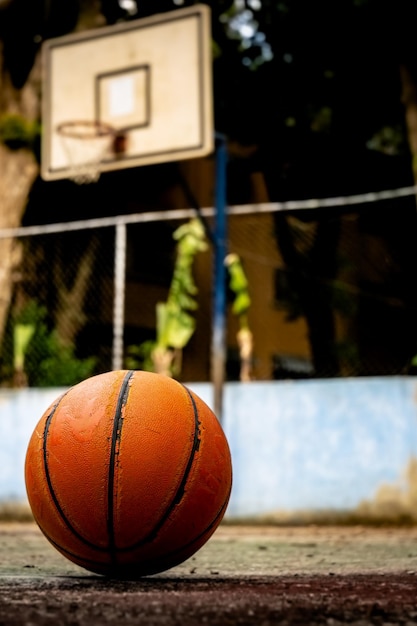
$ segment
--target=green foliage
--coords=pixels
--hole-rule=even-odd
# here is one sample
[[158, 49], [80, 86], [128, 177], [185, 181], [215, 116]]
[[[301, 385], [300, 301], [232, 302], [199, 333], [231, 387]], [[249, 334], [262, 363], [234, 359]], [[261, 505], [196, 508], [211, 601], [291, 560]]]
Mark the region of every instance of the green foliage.
[[172, 302], [160, 303], [156, 305], [156, 319], [157, 335], [158, 339], [157, 344], [166, 348], [183, 349], [189, 341], [195, 330], [195, 320], [182, 306]]
[[45, 308], [38, 305], [36, 301], [32, 300], [15, 319], [15, 326], [31, 326], [33, 330], [30, 340], [26, 346], [24, 358], [24, 369], [28, 380], [29, 386], [40, 387], [69, 386], [77, 383], [91, 375], [95, 365], [96, 359], [92, 357], [80, 359], [75, 356], [73, 346], [64, 344], [55, 331], [50, 331], [46, 323], [47, 312]]
[[189, 341], [195, 330], [195, 318], [188, 312], [197, 310], [198, 306], [195, 296], [199, 292], [194, 280], [192, 269], [196, 254], [207, 249], [204, 229], [199, 219], [193, 219], [181, 226], [172, 235], [177, 242], [176, 262], [167, 300], [165, 303], [158, 303], [156, 312], [157, 322], [157, 338], [156, 343], [158, 347], [179, 349], [183, 349]]
[[15, 324], [14, 331], [14, 370], [23, 370], [26, 351], [29, 343], [33, 335], [35, 328], [33, 324]]
[[240, 318], [241, 324], [246, 325], [247, 323], [246, 316], [251, 304], [251, 300], [248, 285], [248, 281], [238, 254], [231, 253], [226, 258], [226, 265], [228, 269], [230, 281], [229, 285], [235, 296], [235, 297], [232, 307], [232, 312]]
[[0, 116], [0, 141], [13, 150], [24, 148], [32, 149], [36, 141], [40, 134], [40, 126], [38, 122], [28, 120], [21, 115], [8, 113]]
[[155, 340], [148, 340], [139, 345], [132, 345], [127, 348], [127, 355], [125, 361], [125, 367], [128, 369], [136, 369], [154, 372], [154, 366], [152, 358], [152, 352], [155, 346]]
[[64, 345], [54, 330], [45, 337], [45, 353], [37, 368], [28, 373], [31, 386], [43, 387], [60, 386], [70, 386], [79, 382], [92, 374], [96, 360], [93, 356], [83, 359], [78, 359], [74, 353], [74, 347], [70, 345]]
[[232, 306], [232, 312], [237, 316], [239, 324], [239, 330], [237, 333], [237, 342], [239, 347], [240, 363], [240, 381], [250, 381], [251, 377], [253, 346], [253, 336], [249, 326], [248, 312], [251, 305], [251, 300], [249, 292], [249, 283], [247, 278], [239, 255], [233, 253], [226, 255], [225, 264], [229, 272], [229, 286], [235, 296]]
[[179, 353], [189, 342], [195, 330], [195, 320], [192, 314], [198, 307], [196, 298], [198, 291], [193, 275], [193, 264], [197, 253], [206, 250], [208, 246], [205, 237], [203, 225], [199, 219], [192, 219], [175, 230], [172, 237], [177, 241], [175, 265], [167, 300], [156, 304], [156, 340], [145, 342], [139, 346], [129, 346], [128, 355], [125, 366], [167, 373], [174, 375], [180, 374]]
[[[126, 367], [146, 369], [177, 376], [180, 372], [181, 362], [180, 355], [182, 350], [189, 342], [195, 330], [196, 324], [193, 312], [199, 307], [196, 298], [198, 291], [192, 271], [196, 254], [207, 249], [208, 245], [206, 241], [204, 229], [200, 220], [192, 219], [174, 232], [173, 236], [177, 243], [175, 268], [166, 302], [159, 302], [156, 307], [156, 340], [145, 342], [139, 346], [129, 346]], [[239, 318], [240, 334], [238, 339], [246, 345], [252, 345], [247, 314], [251, 304], [247, 278], [238, 254], [229, 254], [224, 260], [229, 272], [231, 290], [235, 293], [232, 311]]]

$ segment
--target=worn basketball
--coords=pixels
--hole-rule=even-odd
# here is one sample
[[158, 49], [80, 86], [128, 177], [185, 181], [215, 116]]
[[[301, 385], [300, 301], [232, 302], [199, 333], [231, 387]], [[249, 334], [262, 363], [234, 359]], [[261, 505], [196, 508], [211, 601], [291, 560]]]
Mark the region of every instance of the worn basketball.
[[44, 413], [31, 436], [26, 454], [25, 477], [28, 498], [35, 520], [46, 537], [57, 550], [74, 563], [93, 572], [113, 577], [132, 578], [164, 571], [186, 560], [205, 544], [221, 522], [228, 503], [232, 480], [231, 457], [227, 441], [218, 419], [206, 404], [191, 389], [168, 377], [147, 372], [118, 370], [91, 377], [74, 386], [56, 400]]

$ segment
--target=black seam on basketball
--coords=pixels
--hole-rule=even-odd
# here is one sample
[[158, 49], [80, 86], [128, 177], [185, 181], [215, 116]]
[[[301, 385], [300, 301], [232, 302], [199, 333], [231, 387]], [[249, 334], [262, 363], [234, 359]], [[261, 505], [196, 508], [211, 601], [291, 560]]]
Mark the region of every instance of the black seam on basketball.
[[[119, 574], [116, 570], [111, 573], [114, 576], [127, 577], [135, 574], [135, 570], [144, 572], [144, 577], [148, 574], [157, 573], [173, 567], [181, 563], [191, 557], [195, 552], [191, 551], [189, 555], [186, 559], [181, 558], [176, 560], [178, 556], [188, 551], [212, 530], [216, 528], [223, 517], [229, 501], [231, 491], [230, 489], [221, 507], [211, 522], [206, 527], [206, 528], [190, 541], [172, 551], [163, 554], [156, 557], [145, 560], [132, 564], [122, 565], [122, 569]], [[119, 553], [125, 550], [120, 548]]]
[[198, 414], [198, 410], [193, 396], [187, 388], [183, 387], [188, 395], [192, 405], [194, 418], [194, 437], [193, 444], [187, 465], [184, 472], [182, 480], [178, 488], [170, 509], [180, 502], [183, 497], [185, 492], [185, 488], [194, 459], [196, 453], [199, 450], [201, 437], [200, 428], [200, 422]]
[[[166, 553], [160, 558], [165, 558], [175, 554], [182, 551], [193, 544], [197, 542], [200, 538], [208, 533], [214, 525], [216, 525], [219, 519], [223, 517], [226, 509], [229, 502], [231, 492], [231, 488], [230, 488], [221, 507], [212, 520], [200, 533], [189, 542], [180, 547], [174, 551]], [[117, 549], [117, 553], [124, 553], [141, 546], [141, 541], [131, 546]]]
[[[104, 568], [108, 568], [111, 564], [99, 561], [98, 561], [81, 556], [65, 548], [57, 542], [55, 541], [42, 529], [43, 533], [49, 542], [59, 551], [63, 554], [66, 555], [69, 560], [78, 565], [78, 564], [88, 570], [88, 565]], [[103, 551], [106, 555], [109, 552], [105, 549]], [[84, 567], [81, 563], [85, 563]]]
[[194, 430], [193, 443], [187, 463], [180, 483], [175, 493], [173, 498], [158, 521], [150, 532], [142, 539], [129, 546], [123, 548], [119, 548], [116, 552], [125, 552], [136, 548], [153, 541], [171, 514], [173, 510], [178, 504], [184, 496], [185, 489], [194, 460], [196, 452], [199, 450], [201, 433], [200, 432], [200, 422], [197, 407], [194, 398], [189, 390], [183, 385], [181, 385], [186, 392], [190, 400], [193, 411], [194, 421]]
[[[93, 568], [107, 570], [107, 574], [101, 575], [114, 576], [133, 575], [137, 572], [143, 571], [143, 576], [165, 570], [175, 566], [165, 566], [166, 562], [173, 559], [176, 556], [190, 549], [194, 544], [199, 542], [217, 523], [219, 519], [223, 517], [230, 495], [230, 490], [221, 508], [209, 525], [191, 541], [176, 549], [163, 555], [150, 559], [131, 564], [121, 565], [121, 571], [117, 573], [117, 563], [107, 563], [98, 561], [81, 556], [65, 548], [55, 541], [43, 530], [42, 531], [45, 536], [54, 547], [73, 561], [73, 562], [86, 569]], [[125, 550], [121, 549], [117, 551], [121, 553]]]
[[62, 520], [70, 531], [84, 544], [96, 550], [101, 551], [104, 549], [92, 543], [80, 534], [71, 523], [64, 512], [60, 504], [52, 484], [52, 480], [50, 475], [48, 461], [48, 455], [47, 442], [52, 420], [60, 403], [70, 390], [69, 390], [62, 395], [61, 395], [53, 407], [46, 420], [43, 438], [43, 453], [44, 469], [49, 492], [58, 513]]
[[130, 370], [126, 374], [120, 389], [113, 420], [113, 427], [110, 456], [109, 464], [108, 485], [108, 517], [107, 524], [109, 544], [109, 550], [112, 557], [112, 561], [115, 561], [116, 556], [116, 547], [114, 521], [114, 499], [117, 495], [114, 493], [115, 475], [115, 466], [118, 461], [118, 456], [120, 449], [120, 445], [123, 422], [123, 410], [127, 402], [129, 391], [129, 384], [135, 370]]

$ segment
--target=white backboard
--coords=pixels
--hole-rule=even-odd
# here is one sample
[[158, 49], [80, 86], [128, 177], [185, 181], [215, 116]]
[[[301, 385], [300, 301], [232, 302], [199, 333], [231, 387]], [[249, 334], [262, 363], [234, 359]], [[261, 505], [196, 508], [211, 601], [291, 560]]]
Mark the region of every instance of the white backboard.
[[[90, 159], [97, 159], [100, 172], [130, 167], [200, 157], [212, 153], [214, 146], [212, 91], [210, 10], [208, 5], [198, 5], [141, 19], [48, 40], [43, 43], [43, 122], [41, 164], [41, 173], [45, 181], [69, 177], [72, 167]], [[84, 130], [84, 139], [63, 137], [58, 129], [64, 125], [72, 131], [80, 124], [91, 124], [90, 128], [112, 129], [115, 136], [119, 136], [119, 149], [115, 151], [112, 137], [96, 139]], [[94, 150], [99, 151], [99, 156], [90, 156]], [[67, 141], [73, 142], [68, 150]]]

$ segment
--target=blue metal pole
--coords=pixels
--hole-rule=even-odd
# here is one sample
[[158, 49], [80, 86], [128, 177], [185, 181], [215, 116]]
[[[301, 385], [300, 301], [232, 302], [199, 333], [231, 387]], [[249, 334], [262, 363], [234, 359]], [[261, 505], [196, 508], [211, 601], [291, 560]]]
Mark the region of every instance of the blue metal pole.
[[226, 353], [226, 274], [225, 259], [227, 252], [227, 227], [226, 204], [226, 183], [227, 151], [225, 137], [216, 133], [216, 144], [215, 157], [216, 161], [215, 176], [215, 204], [214, 247], [214, 283], [213, 306], [212, 350], [211, 361], [211, 373], [214, 393], [213, 406], [214, 411], [220, 421], [222, 421], [223, 413], [223, 390], [225, 375]]

